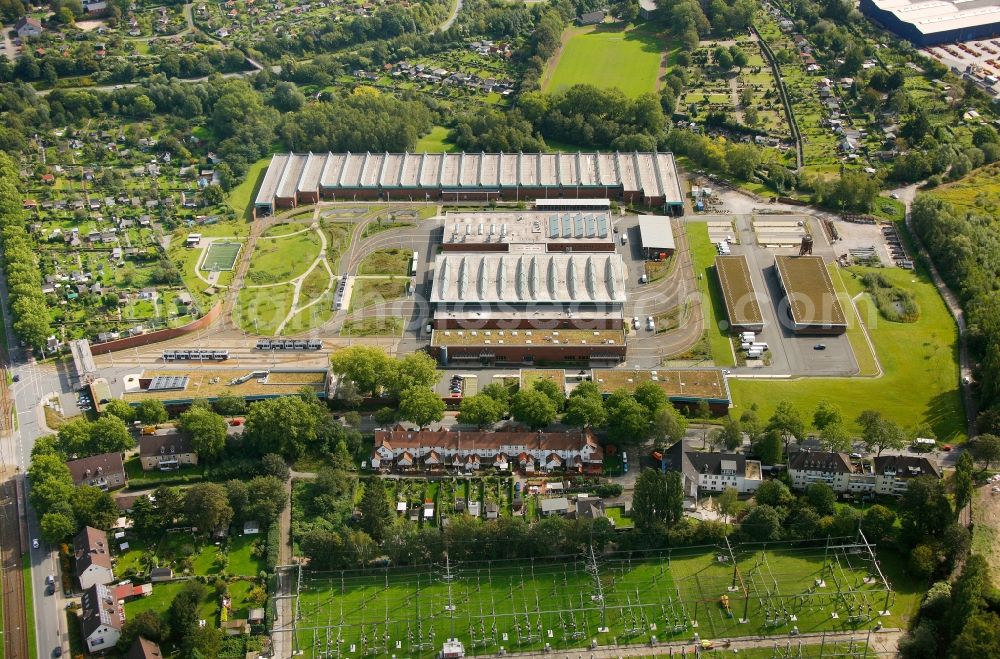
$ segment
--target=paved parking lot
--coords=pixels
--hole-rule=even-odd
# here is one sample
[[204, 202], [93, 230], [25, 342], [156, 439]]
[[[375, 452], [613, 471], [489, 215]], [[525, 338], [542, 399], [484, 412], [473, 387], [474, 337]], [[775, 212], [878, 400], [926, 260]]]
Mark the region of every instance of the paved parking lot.
[[[855, 373], [858, 367], [846, 335], [834, 336], [800, 336], [791, 332], [787, 306], [783, 304], [783, 298], [774, 266], [774, 256], [778, 254], [798, 254], [796, 249], [770, 249], [758, 246], [754, 240], [749, 216], [739, 216], [737, 220], [737, 227], [742, 239], [740, 244], [733, 247], [733, 254], [746, 254], [751, 276], [765, 322], [765, 329], [758, 337], [758, 341], [767, 342], [771, 355], [771, 365], [762, 369], [738, 369], [742, 372], [781, 375], [850, 375]], [[831, 258], [833, 252], [817, 226], [810, 229], [816, 238], [814, 252]], [[815, 350], [817, 343], [827, 346], [824, 350]]]

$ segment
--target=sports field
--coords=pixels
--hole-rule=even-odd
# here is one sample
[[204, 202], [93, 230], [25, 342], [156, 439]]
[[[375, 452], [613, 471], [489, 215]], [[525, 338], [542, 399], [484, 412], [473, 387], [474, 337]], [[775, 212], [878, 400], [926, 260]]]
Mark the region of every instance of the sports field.
[[305, 573], [298, 598], [297, 641], [305, 656], [436, 656], [446, 639], [458, 638], [469, 655], [541, 649], [546, 644], [555, 649], [586, 647], [595, 638], [600, 646], [691, 639], [695, 633], [706, 639], [759, 635], [787, 636], [796, 626], [801, 634], [827, 630], [857, 630], [873, 624], [887, 603], [891, 611], [895, 597], [878, 576], [872, 556], [865, 547], [760, 549], [756, 547], [730, 553], [728, 548], [707, 547], [629, 555], [469, 563], [328, 573]]
[[618, 88], [629, 97], [636, 97], [656, 89], [660, 63], [664, 51], [663, 42], [652, 29], [645, 26], [624, 30], [619, 27], [588, 26], [577, 28], [570, 28], [563, 38], [563, 46], [556, 56], [556, 61], [549, 63], [543, 83], [543, 92], [553, 93], [577, 84], [590, 84], [600, 88]]
[[208, 248], [202, 266], [202, 270], [211, 272], [222, 271], [229, 271], [233, 269], [241, 251], [242, 244], [237, 242], [213, 242]]

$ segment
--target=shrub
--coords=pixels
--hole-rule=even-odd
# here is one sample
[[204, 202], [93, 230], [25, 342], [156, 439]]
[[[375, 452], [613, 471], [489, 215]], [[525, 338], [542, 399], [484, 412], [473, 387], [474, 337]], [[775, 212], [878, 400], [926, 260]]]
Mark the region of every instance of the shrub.
[[265, 559], [267, 572], [273, 572], [277, 566], [280, 555], [280, 550], [281, 536], [278, 524], [272, 524], [268, 531], [266, 539], [266, 555]]

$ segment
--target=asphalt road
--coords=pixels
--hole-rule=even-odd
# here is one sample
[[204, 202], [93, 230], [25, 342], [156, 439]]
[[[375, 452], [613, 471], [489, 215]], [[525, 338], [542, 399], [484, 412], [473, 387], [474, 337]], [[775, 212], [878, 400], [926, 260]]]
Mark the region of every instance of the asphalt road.
[[[43, 426], [41, 400], [46, 393], [64, 391], [69, 383], [65, 372], [53, 365], [41, 366], [15, 342], [8, 302], [8, 293], [5, 277], [0, 276], [0, 301], [5, 309], [3, 314], [8, 345], [9, 369], [17, 381], [11, 387], [18, 421], [13, 433], [6, 443], [13, 455], [12, 460], [20, 473], [16, 478], [22, 478], [30, 463], [30, 455], [36, 439], [48, 432]], [[39, 657], [48, 657], [56, 646], [68, 647], [61, 596], [58, 592], [52, 596], [45, 596], [45, 575], [58, 573], [57, 549], [41, 541], [36, 549], [30, 541], [41, 536], [38, 521], [32, 508], [28, 507], [27, 519], [34, 611], [28, 613], [33, 616]], [[25, 496], [30, 490], [30, 484], [25, 484]]]

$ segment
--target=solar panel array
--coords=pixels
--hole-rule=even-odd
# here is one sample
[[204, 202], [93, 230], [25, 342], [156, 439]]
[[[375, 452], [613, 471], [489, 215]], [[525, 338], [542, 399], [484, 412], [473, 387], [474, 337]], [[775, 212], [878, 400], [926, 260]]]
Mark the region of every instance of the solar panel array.
[[149, 391], [185, 390], [190, 380], [188, 376], [155, 376], [152, 379], [148, 388]]
[[590, 238], [598, 237], [602, 239], [608, 237], [608, 220], [606, 215], [602, 214], [554, 214], [549, 217], [548, 226], [548, 239], [567, 238], [573, 238], [580, 239], [585, 237]]

